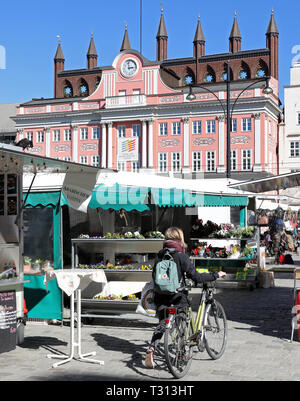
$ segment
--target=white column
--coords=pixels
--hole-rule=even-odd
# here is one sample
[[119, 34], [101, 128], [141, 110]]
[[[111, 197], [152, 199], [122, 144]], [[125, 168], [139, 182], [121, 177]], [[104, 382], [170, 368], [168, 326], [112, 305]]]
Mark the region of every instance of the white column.
[[106, 124], [102, 124], [101, 127], [102, 127], [101, 134], [102, 142], [101, 159], [101, 166], [102, 168], [106, 168], [107, 158], [106, 152], [107, 136]]
[[255, 145], [254, 152], [254, 166], [253, 170], [256, 171], [262, 171], [261, 160], [261, 122], [260, 117], [261, 119], [261, 114], [257, 112], [254, 116], [255, 120], [255, 142], [254, 147]]
[[78, 162], [78, 125], [72, 125], [72, 161], [74, 162]]
[[48, 127], [44, 129], [45, 141], [45, 155], [46, 157], [50, 157], [50, 145], [51, 141], [50, 132], [50, 128]]
[[107, 167], [111, 169], [112, 169], [112, 124], [113, 126], [112, 122], [109, 122], [108, 125], [108, 137], [107, 144], [108, 142], [107, 159]]
[[146, 168], [147, 166], [147, 124], [146, 120], [143, 120], [142, 123], [142, 168]]
[[188, 117], [184, 117], [183, 120], [183, 172], [189, 172], [190, 170], [191, 165], [190, 164], [190, 142], [189, 144], [190, 139], [189, 124], [189, 119]]
[[150, 119], [149, 121], [148, 130], [148, 166], [149, 168], [153, 168], [153, 123], [154, 119]]
[[218, 139], [219, 143], [218, 156], [218, 164], [217, 171], [220, 172], [225, 172], [225, 163], [224, 159], [225, 149], [224, 150], [225, 142], [225, 127], [224, 116], [222, 115], [218, 117], [219, 125], [219, 135]]

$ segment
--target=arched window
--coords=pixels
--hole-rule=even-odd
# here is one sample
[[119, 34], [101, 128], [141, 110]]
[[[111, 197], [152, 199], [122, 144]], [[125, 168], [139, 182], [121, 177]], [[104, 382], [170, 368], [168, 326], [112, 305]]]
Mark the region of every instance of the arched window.
[[[221, 75], [221, 81], [227, 81], [227, 67], [225, 63], [224, 66], [224, 71]], [[233, 78], [233, 73], [231, 67], [230, 68], [230, 79], [232, 82]]]
[[79, 96], [88, 96], [89, 94], [89, 88], [87, 82], [83, 79], [81, 79], [79, 83]]
[[73, 97], [73, 88], [71, 84], [68, 80], [66, 80], [64, 86], [64, 97]]
[[241, 68], [239, 72], [238, 79], [244, 80], [245, 79], [250, 79], [251, 77], [251, 72], [249, 67], [248, 64], [243, 61], [242, 60], [241, 67]]
[[207, 72], [204, 77], [204, 81], [208, 83], [211, 83], [216, 82], [216, 75], [214, 69], [210, 66], [208, 64], [207, 68]]
[[268, 67], [265, 61], [261, 59], [260, 58], [259, 63], [256, 73], [256, 77], [259, 78], [263, 78], [268, 76]]
[[195, 83], [195, 76], [193, 71], [189, 68], [188, 69], [187, 67], [186, 72], [184, 79], [184, 85], [190, 85]]
[[98, 87], [100, 83], [101, 79], [99, 76], [96, 78], [95, 87], [94, 89], [96, 90]]

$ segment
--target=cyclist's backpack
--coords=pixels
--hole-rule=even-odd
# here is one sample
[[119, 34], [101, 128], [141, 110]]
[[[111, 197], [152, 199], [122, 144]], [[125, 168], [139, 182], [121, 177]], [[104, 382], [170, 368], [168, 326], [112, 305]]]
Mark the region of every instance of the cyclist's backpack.
[[171, 254], [167, 251], [164, 255], [162, 260], [156, 264], [155, 269], [154, 277], [155, 291], [158, 293], [168, 295], [175, 294], [180, 286], [178, 276], [178, 272], [177, 265], [173, 258]]

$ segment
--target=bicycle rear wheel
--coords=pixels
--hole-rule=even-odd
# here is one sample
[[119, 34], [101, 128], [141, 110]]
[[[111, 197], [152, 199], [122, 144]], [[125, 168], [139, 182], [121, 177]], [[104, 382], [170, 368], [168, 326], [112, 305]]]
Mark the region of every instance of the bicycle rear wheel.
[[206, 311], [205, 337], [205, 347], [210, 357], [215, 360], [220, 358], [223, 354], [225, 350], [227, 341], [227, 329], [228, 331], [227, 323], [227, 319], [224, 310], [222, 306], [218, 301], [214, 301], [213, 303], [208, 305]]
[[193, 348], [187, 345], [187, 324], [185, 316], [180, 315], [176, 315], [174, 320], [170, 328], [166, 329], [164, 339], [164, 347], [166, 362], [170, 372], [176, 378], [180, 378], [184, 377], [187, 373], [191, 365], [192, 361], [193, 352]]

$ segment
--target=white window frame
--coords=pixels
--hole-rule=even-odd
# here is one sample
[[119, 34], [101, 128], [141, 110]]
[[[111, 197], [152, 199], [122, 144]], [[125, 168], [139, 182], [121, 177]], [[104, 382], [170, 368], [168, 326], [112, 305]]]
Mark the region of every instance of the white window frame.
[[59, 142], [60, 140], [60, 129], [54, 129], [53, 132], [53, 142]]
[[161, 122], [163, 123], [159, 123], [159, 136], [167, 136], [168, 134], [168, 123], [166, 122]]
[[33, 141], [33, 132], [32, 131], [28, 131], [27, 133], [26, 131], [26, 137], [28, 140]]
[[231, 132], [236, 133], [237, 131], [237, 118], [232, 118], [231, 121]]
[[193, 134], [201, 134], [202, 132], [202, 121], [200, 120], [196, 120], [198, 121], [193, 121]]
[[300, 141], [290, 141], [290, 147], [289, 145], [290, 153], [290, 157], [295, 158], [300, 156]]
[[215, 172], [216, 170], [216, 151], [212, 150], [213, 151], [206, 151], [206, 172]]
[[159, 152], [158, 155], [158, 170], [160, 173], [164, 173], [168, 171], [168, 153], [166, 152]]
[[80, 130], [80, 140], [86, 140], [90, 139], [88, 137], [88, 127], [81, 127]]
[[91, 158], [91, 165], [97, 167], [101, 166], [100, 165], [100, 156], [98, 155], [92, 155]]
[[232, 149], [231, 152], [231, 159], [230, 157], [231, 163], [231, 171], [237, 171], [238, 162], [237, 155], [237, 149]]
[[181, 135], [181, 122], [179, 121], [175, 122], [172, 122], [172, 135]]
[[70, 129], [65, 129], [64, 132], [64, 141], [67, 141], [68, 142], [72, 140], [72, 130]]
[[132, 137], [140, 137], [141, 133], [141, 125], [139, 124], [133, 124], [132, 127]]
[[44, 143], [44, 131], [40, 131], [42, 130], [36, 132], [36, 142], [39, 143]]
[[100, 127], [93, 127], [92, 130], [92, 139], [97, 140], [101, 139], [100, 138]]
[[192, 172], [201, 172], [202, 170], [202, 152], [200, 151], [193, 151], [192, 154]]
[[80, 159], [80, 164], [83, 164], [88, 165], [88, 156], [86, 155], [81, 155], [79, 161]]
[[118, 128], [118, 137], [121, 138], [125, 138], [126, 136], [126, 126], [124, 125], [118, 125], [117, 130]]
[[241, 170], [244, 171], [252, 171], [252, 149], [242, 149], [241, 152]]
[[248, 132], [252, 131], [252, 118], [250, 117], [246, 117], [248, 118], [243, 118], [242, 121], [242, 132]]
[[215, 134], [216, 130], [216, 121], [213, 119], [209, 120], [207, 120], [206, 123], [206, 133], [209, 134]]
[[171, 171], [176, 173], [181, 171], [181, 152], [171, 152]]

